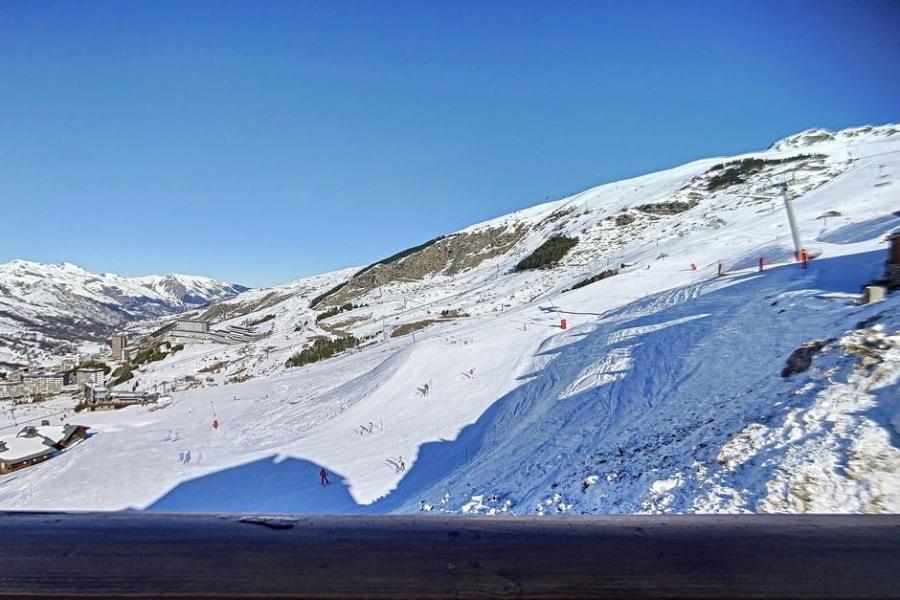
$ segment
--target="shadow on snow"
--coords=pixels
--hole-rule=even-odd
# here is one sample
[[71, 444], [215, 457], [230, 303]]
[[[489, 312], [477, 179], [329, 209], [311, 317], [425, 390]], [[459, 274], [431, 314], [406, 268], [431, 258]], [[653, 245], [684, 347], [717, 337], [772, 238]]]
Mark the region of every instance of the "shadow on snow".
[[[639, 510], [651, 482], [672, 475], [695, 459], [713, 465], [717, 450], [749, 422], [780, 421], [787, 410], [812, 401], [811, 395], [794, 398], [787, 392], [796, 385], [777, 376], [786, 356], [812, 334], [797, 321], [810, 310], [802, 301], [783, 301], [799, 305], [790, 310], [778, 306], [786, 292], [855, 291], [882, 268], [882, 251], [814, 260], [806, 272], [793, 265], [770, 269], [763, 277], [753, 273], [724, 279], [742, 283], [738, 294], [734, 285], [717, 286], [717, 279], [697, 283], [706, 291], [689, 300], [664, 301], [671, 292], [662, 292], [606, 313], [593, 330], [571, 335], [569, 344], [538, 352], [551, 358], [547, 365], [489, 407], [474, 423], [463, 428], [456, 439], [422, 444], [413, 466], [393, 491], [369, 505], [356, 504], [342, 476], [330, 470], [331, 486], [319, 485], [319, 465], [302, 459], [269, 457], [182, 482], [145, 510], [186, 512], [379, 513], [415, 511], [421, 499], [433, 503], [448, 489], [480, 489], [471, 482], [508, 494], [524, 476], [533, 485], [555, 488], [564, 470], [576, 481], [586, 473], [616, 470], [631, 490], [620, 498], [599, 498], [595, 510], [611, 513]], [[603, 383], [568, 392], [597, 361], [617, 350], [631, 352], [632, 367]], [[651, 473], [636, 472], [631, 463], [645, 458], [658, 463]], [[750, 507], [765, 496], [765, 490], [745, 490]], [[857, 313], [847, 309], [833, 318], [841, 323], [853, 321]], [[761, 341], [749, 351], [742, 343], [755, 334]], [[754, 405], [736, 399], [746, 396], [767, 399]], [[498, 464], [512, 457], [508, 472], [498, 471]], [[748, 389], [749, 382], [760, 382], [761, 389]], [[672, 506], [676, 510], [690, 510], [690, 504]], [[516, 471], [524, 455], [530, 460]], [[621, 335], [625, 327], [634, 334]], [[580, 490], [560, 489], [573, 494]]]

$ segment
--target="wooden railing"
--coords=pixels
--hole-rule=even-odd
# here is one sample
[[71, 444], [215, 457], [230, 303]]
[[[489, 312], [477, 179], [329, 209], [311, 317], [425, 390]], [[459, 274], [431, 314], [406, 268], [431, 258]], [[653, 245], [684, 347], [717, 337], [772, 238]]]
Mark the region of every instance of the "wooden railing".
[[529, 518], [463, 517], [374, 517], [165, 515], [125, 512], [121, 513], [0, 513], [0, 598], [27, 596], [46, 598], [335, 598], [339, 599], [554, 598], [900, 598], [900, 516], [698, 516]]

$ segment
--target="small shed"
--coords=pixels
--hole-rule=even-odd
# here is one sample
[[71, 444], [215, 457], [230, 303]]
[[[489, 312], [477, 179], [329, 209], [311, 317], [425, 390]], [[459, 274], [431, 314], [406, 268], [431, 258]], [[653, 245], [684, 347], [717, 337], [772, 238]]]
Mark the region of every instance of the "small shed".
[[885, 277], [888, 289], [900, 289], [900, 228], [888, 235], [888, 241], [890, 245], [888, 251], [888, 258], [886, 262]]

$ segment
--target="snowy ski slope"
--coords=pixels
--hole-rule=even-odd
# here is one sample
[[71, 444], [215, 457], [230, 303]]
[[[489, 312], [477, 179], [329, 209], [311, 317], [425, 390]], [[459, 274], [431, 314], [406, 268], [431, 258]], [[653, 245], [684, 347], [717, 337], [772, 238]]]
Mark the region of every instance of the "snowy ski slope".
[[[257, 327], [271, 335], [245, 347], [195, 346], [137, 373], [143, 387], [192, 376], [198, 387], [177, 393], [158, 407], [73, 415], [66, 400], [2, 411], [0, 438], [17, 430], [10, 425], [46, 415], [92, 426], [93, 437], [47, 462], [0, 479], [0, 506], [7, 509], [141, 509], [165, 511], [325, 512], [609, 513], [660, 512], [879, 512], [900, 510], [900, 327], [896, 293], [881, 303], [861, 307], [852, 300], [862, 285], [883, 273], [886, 233], [899, 226], [900, 126], [805, 133], [781, 141], [765, 152], [702, 161], [598, 188], [474, 226], [463, 232], [522, 227], [526, 231], [511, 249], [458, 273], [437, 272], [381, 285], [353, 300], [359, 307], [317, 323], [309, 300], [349, 278], [356, 270], [331, 273], [271, 289], [246, 292], [234, 299], [216, 327], [274, 316]], [[322, 362], [290, 370], [284, 360], [316, 335], [369, 336], [362, 348]], [[790, 236], [780, 202], [764, 199], [787, 182], [808, 247], [821, 254], [806, 270], [792, 262]], [[513, 265], [555, 233], [579, 237], [577, 246], [553, 269], [516, 273]], [[744, 182], [709, 190], [714, 165], [750, 157], [781, 159], [801, 154], [815, 157], [767, 165]], [[816, 339], [825, 342], [808, 371], [782, 378], [784, 363], [795, 349]], [[573, 291], [564, 291], [587, 277], [618, 266], [619, 274]], [[691, 207], [666, 216], [639, 208], [674, 201]], [[391, 337], [395, 327], [428, 319], [438, 321], [412, 334]], [[331, 486], [318, 485], [322, 466], [331, 473]], [[761, 255], [770, 263], [765, 273], [756, 272]], [[443, 309], [467, 316], [440, 320]], [[715, 276], [721, 260], [727, 275]]]

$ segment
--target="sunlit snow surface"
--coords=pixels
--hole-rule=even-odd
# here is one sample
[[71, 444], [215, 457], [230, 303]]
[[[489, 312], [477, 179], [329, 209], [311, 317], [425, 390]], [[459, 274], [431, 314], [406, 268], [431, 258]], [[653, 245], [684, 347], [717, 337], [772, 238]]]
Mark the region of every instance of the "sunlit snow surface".
[[[352, 269], [240, 295], [236, 302], [254, 302], [274, 293], [277, 301], [219, 326], [273, 314], [270, 337], [246, 347], [193, 346], [136, 375], [145, 388], [191, 374], [207, 386], [177, 393], [161, 406], [73, 416], [67, 401], [2, 410], [1, 427], [46, 415], [91, 426], [92, 437], [42, 465], [0, 478], [0, 507], [7, 509], [142, 509], [166, 511], [323, 512], [339, 513], [440, 511], [525, 514], [671, 512], [879, 512], [900, 510], [900, 368], [898, 294], [879, 304], [859, 306], [850, 297], [884, 271], [886, 233], [900, 225], [900, 134], [886, 128], [847, 131], [807, 147], [799, 135], [755, 156], [779, 158], [800, 153], [826, 154], [822, 167], [787, 175], [789, 164], [774, 170], [770, 182], [754, 181], [702, 197], [690, 211], [619, 228], [610, 217], [643, 204], [665, 202], [722, 159], [711, 159], [603, 187], [471, 227], [533, 225], [529, 234], [511, 252], [461, 274], [385, 286], [357, 301], [369, 305], [334, 318], [365, 317], [347, 326], [356, 336], [377, 335], [372, 345], [328, 361], [288, 370], [283, 361], [313, 335], [322, 334], [308, 300], [351, 275]], [[804, 241], [820, 255], [805, 270], [791, 263], [791, 238], [780, 202], [741, 196], [773, 194], [772, 181], [790, 181]], [[555, 232], [579, 236], [579, 244], [557, 269], [516, 274], [511, 267]], [[379, 335], [398, 324], [431, 318], [447, 307], [472, 315], [394, 339]], [[780, 373], [792, 351], [811, 340], [829, 340], [807, 371], [784, 379]], [[878, 336], [886, 347], [876, 364], [862, 369], [853, 348], [866, 334]], [[562, 292], [586, 277], [622, 263], [631, 264], [618, 275], [571, 292]], [[217, 362], [228, 363], [219, 373], [197, 373]], [[859, 331], [867, 318], [884, 331]], [[319, 470], [330, 472], [331, 485], [320, 486]], [[756, 272], [760, 255], [771, 263], [764, 273]], [[245, 383], [227, 384], [229, 377], [255, 376]], [[715, 277], [720, 259], [728, 275]]]

